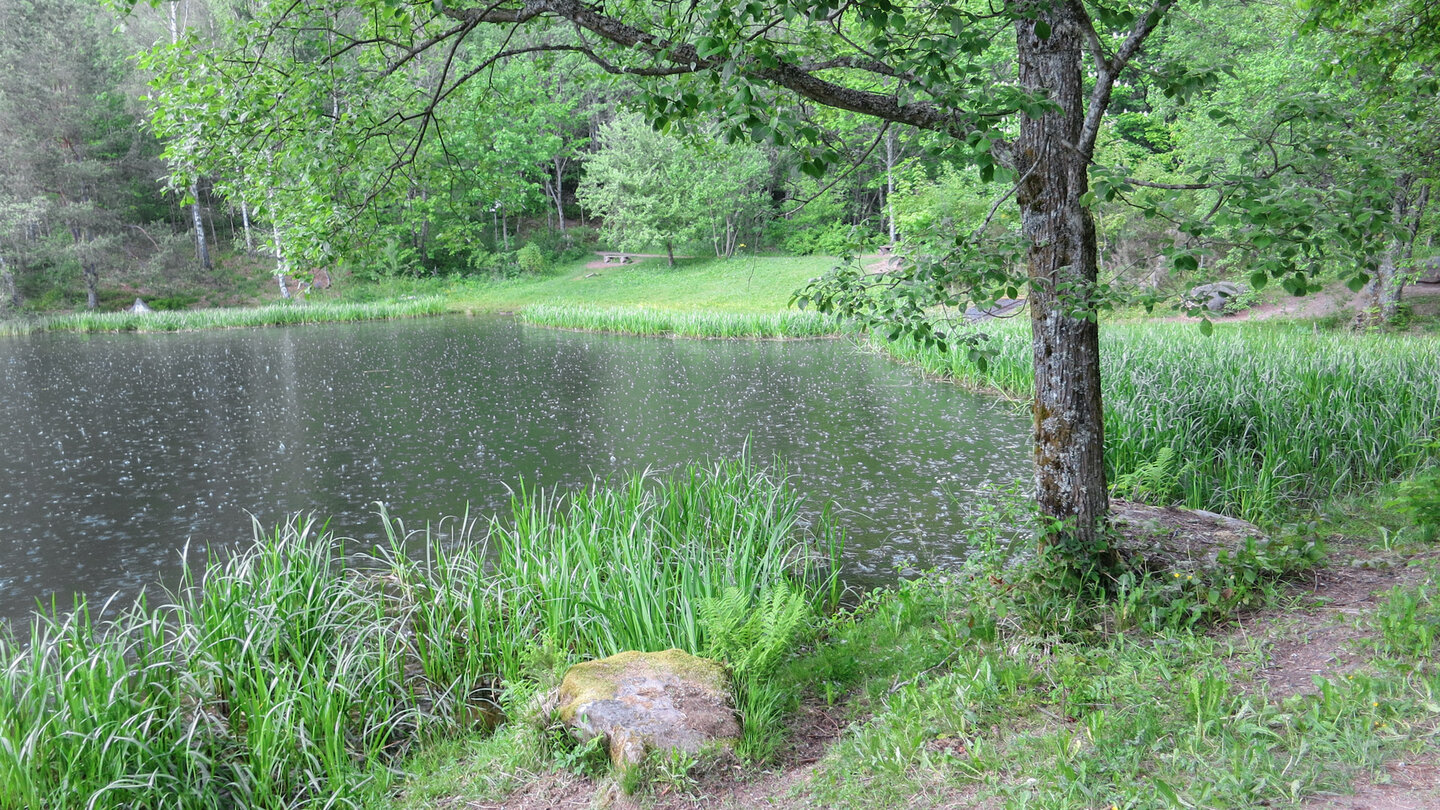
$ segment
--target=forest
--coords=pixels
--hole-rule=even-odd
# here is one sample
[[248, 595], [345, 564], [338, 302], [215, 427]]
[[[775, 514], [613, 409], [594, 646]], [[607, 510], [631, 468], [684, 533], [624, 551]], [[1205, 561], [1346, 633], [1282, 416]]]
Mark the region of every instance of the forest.
[[[1013, 255], [1019, 213], [999, 202], [1015, 175], [988, 159], [989, 138], [976, 134], [959, 150], [944, 135], [802, 100], [793, 104], [762, 85], [747, 82], [711, 98], [675, 79], [611, 75], [624, 69], [557, 42], [553, 29], [480, 26], [463, 38], [419, 50], [434, 12], [401, 4], [377, 9], [308, 3], [286, 16], [264, 4], [182, 1], [125, 7], [55, 0], [18, 3], [5, 10], [0, 253], [0, 297], [8, 310], [116, 309], [140, 296], [167, 306], [236, 302], [264, 294], [237, 281], [267, 273], [313, 284], [313, 277], [361, 282], [392, 276], [515, 276], [600, 248], [727, 256], [737, 251], [840, 255], [894, 244], [937, 257], [971, 241], [989, 257]], [[1387, 320], [1394, 317], [1400, 277], [1422, 273], [1434, 249], [1435, 116], [1432, 36], [1420, 6], [1241, 2], [1175, 8], [1146, 43], [1140, 64], [1116, 83], [1095, 149], [1090, 182], [1103, 282], [1136, 296], [1155, 291], [1172, 298], [1200, 281], [1276, 279], [1297, 293], [1332, 278], [1370, 284]], [[1011, 56], [998, 46], [966, 62], [972, 85], [1003, 81]], [[256, 123], [271, 108], [284, 120]]]

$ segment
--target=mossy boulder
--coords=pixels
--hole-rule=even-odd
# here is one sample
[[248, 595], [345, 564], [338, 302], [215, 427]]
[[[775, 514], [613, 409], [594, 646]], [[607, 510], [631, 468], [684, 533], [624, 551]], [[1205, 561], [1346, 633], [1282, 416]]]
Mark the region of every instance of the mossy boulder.
[[562, 723], [582, 742], [601, 736], [606, 739], [612, 763], [621, 770], [639, 763], [649, 750], [681, 750], [692, 755], [708, 748], [732, 746], [741, 733], [731, 698], [730, 679], [723, 665], [673, 649], [662, 652], [625, 652], [606, 658], [577, 664], [567, 671], [557, 694], [557, 712]]

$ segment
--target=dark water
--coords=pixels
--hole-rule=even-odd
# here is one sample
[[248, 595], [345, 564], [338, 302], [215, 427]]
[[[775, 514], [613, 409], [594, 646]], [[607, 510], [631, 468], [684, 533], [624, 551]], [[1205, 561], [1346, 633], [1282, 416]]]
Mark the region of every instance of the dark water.
[[833, 500], [851, 537], [846, 559], [851, 577], [873, 580], [960, 558], [970, 489], [1006, 485], [1028, 473], [1027, 421], [1002, 403], [929, 381], [842, 341], [800, 342], [683, 341], [602, 336], [524, 327], [507, 320], [446, 318], [384, 323], [163, 335], [85, 336], [44, 335], [0, 340], [0, 618], [21, 616], [40, 600], [68, 605], [76, 592], [101, 597], [174, 581], [184, 544], [229, 546], [250, 538], [250, 514], [271, 525], [289, 512], [314, 510], [343, 535], [371, 540], [381, 531], [371, 504], [382, 500], [411, 526], [463, 511], [486, 516], [507, 505], [507, 486], [522, 480], [566, 487], [584, 485], [596, 475], [675, 467], [693, 458], [737, 455], [747, 442], [760, 460], [781, 454], [812, 511]]

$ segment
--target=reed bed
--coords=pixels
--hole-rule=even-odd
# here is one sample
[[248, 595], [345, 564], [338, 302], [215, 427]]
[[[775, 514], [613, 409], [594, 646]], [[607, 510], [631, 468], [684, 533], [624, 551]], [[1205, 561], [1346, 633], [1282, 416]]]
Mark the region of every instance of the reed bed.
[[643, 336], [671, 336], [695, 338], [735, 338], [764, 339], [829, 337], [841, 334], [845, 330], [832, 319], [812, 311], [787, 310], [759, 313], [747, 312], [695, 311], [660, 310], [643, 307], [599, 307], [576, 304], [541, 304], [525, 308], [520, 315], [521, 320], [534, 325]]
[[277, 326], [392, 319], [443, 314], [446, 310], [445, 299], [437, 296], [404, 300], [356, 303], [350, 302], [318, 302], [303, 304], [277, 304], [253, 308], [224, 308], [133, 313], [125, 312], [99, 313], [86, 312], [35, 319], [0, 322], [0, 336], [45, 332], [168, 332], [226, 328]]
[[[1328, 334], [1297, 325], [1220, 325], [1211, 337], [1202, 336], [1192, 323], [1107, 323], [1101, 330], [1107, 466], [1111, 483], [1146, 474], [1151, 498], [1258, 520], [1282, 519], [1338, 495], [1357, 492], [1410, 473], [1440, 458], [1436, 435], [1440, 422], [1440, 341], [1432, 337]], [[995, 353], [983, 373], [960, 352], [946, 354], [904, 341], [884, 345], [887, 351], [930, 372], [1027, 398], [1034, 387], [1028, 321], [984, 325]], [[1174, 458], [1169, 470], [1155, 462]]]
[[0, 808], [164, 807], [169, 808], [359, 806], [390, 786], [391, 764], [415, 742], [496, 722], [537, 677], [537, 658], [581, 659], [629, 649], [703, 651], [708, 640], [700, 603], [714, 594], [745, 594], [758, 607], [778, 589], [804, 594], [816, 610], [830, 609], [837, 599], [836, 545], [797, 526], [796, 500], [782, 479], [744, 460], [688, 468], [669, 479], [647, 474], [569, 494], [524, 488], [515, 494], [509, 520], [456, 520], [413, 533], [381, 511], [389, 542], [369, 555], [351, 554], [320, 523], [300, 516], [270, 532], [257, 528], [253, 547], [187, 572], [183, 588], [158, 608], [139, 601], [113, 621], [94, 624], [84, 603], [68, 615], [36, 616], [28, 643], [0, 640]]

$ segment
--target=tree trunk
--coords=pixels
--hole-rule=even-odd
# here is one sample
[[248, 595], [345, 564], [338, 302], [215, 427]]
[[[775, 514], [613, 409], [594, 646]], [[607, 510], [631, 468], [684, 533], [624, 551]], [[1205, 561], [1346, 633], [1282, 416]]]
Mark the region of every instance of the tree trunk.
[[241, 202], [242, 224], [244, 232], [244, 240], [247, 255], [254, 255], [254, 246], [247, 202], [243, 198]]
[[559, 231], [563, 234], [566, 230], [566, 224], [563, 207], [563, 172], [566, 161], [557, 156], [554, 160], [555, 176], [552, 197], [555, 204]]
[[[1033, 409], [1036, 498], [1043, 517], [1050, 524], [1041, 543], [1062, 545], [1075, 566], [1113, 568], [1119, 555], [1103, 541], [1109, 505], [1103, 454], [1104, 437], [1101, 399], [1098, 331], [1092, 297], [1097, 276], [1097, 247], [1094, 221], [1081, 199], [1088, 189], [1087, 156], [1078, 151], [1085, 114], [1081, 67], [1082, 32], [1076, 4], [1036, 1], [1023, 4], [1033, 8], [1036, 20], [1017, 20], [1020, 84], [1029, 91], [1045, 91], [1057, 107], [1036, 118], [1022, 117], [1014, 154], [1020, 184], [1017, 194], [1028, 251], [1035, 376]], [[1049, 24], [1048, 39], [1036, 35], [1037, 22]]]
[[14, 275], [4, 257], [0, 255], [0, 314], [4, 314], [8, 309], [18, 309], [21, 303]]
[[87, 309], [94, 311], [98, 308], [98, 271], [94, 264], [88, 261], [82, 261], [82, 272], [87, 294]]
[[[1380, 323], [1392, 324], [1398, 317], [1404, 282], [1404, 278], [1399, 265], [1405, 258], [1404, 253], [1411, 242], [1395, 232], [1388, 240], [1376, 268], [1376, 276], [1371, 286], [1371, 304]], [[1391, 203], [1393, 225], [1397, 228], [1403, 228], [1407, 223], [1411, 204], [1410, 193], [1415, 177], [1406, 173], [1396, 182]]]
[[276, 264], [275, 273], [280, 292], [283, 299], [289, 300], [291, 295], [286, 282], [286, 278], [288, 267], [286, 262], [280, 230], [273, 209], [273, 194], [271, 200], [272, 237], [275, 247], [275, 254]]
[[192, 217], [198, 257], [201, 267], [208, 271], [213, 270], [213, 265], [211, 261], [207, 243], [207, 237], [204, 226], [199, 197], [199, 186], [198, 180], [192, 184], [191, 193], [194, 200], [192, 207]]
[[675, 266], [675, 261], [673, 249], [673, 243], [667, 240], [666, 246], [668, 262], [668, 266], [672, 268]]
[[894, 173], [896, 162], [896, 133], [892, 127], [887, 134], [886, 145], [886, 167], [885, 206], [888, 223], [888, 234], [889, 244], [893, 246], [897, 240], [897, 229], [894, 212], [893, 199], [895, 186]]

